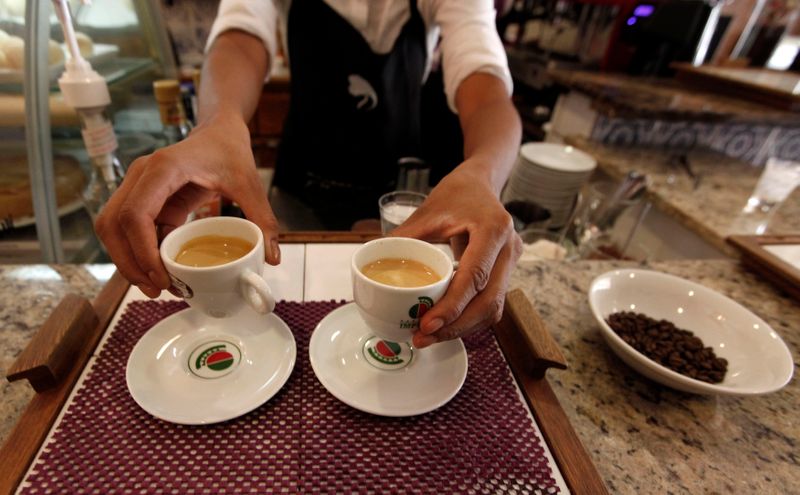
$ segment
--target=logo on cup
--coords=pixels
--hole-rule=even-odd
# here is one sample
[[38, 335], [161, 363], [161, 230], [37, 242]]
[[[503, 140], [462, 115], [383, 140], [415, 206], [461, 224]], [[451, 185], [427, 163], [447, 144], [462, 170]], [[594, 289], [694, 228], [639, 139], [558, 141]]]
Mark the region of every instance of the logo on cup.
[[364, 355], [368, 363], [377, 368], [384, 370], [402, 369], [409, 365], [413, 356], [413, 352], [407, 343], [399, 343], [383, 340], [377, 337], [373, 336], [365, 342], [363, 350]]
[[195, 348], [190, 355], [188, 363], [190, 371], [198, 377], [210, 379], [219, 378], [228, 374], [236, 368], [241, 360], [241, 351], [235, 344], [225, 341], [211, 341], [202, 344]]
[[414, 305], [410, 308], [408, 313], [411, 318], [416, 319], [422, 318], [422, 317], [433, 305], [433, 301], [430, 297], [426, 297], [418, 297], [418, 303]]
[[189, 299], [193, 297], [193, 291], [188, 285], [178, 278], [171, 274], [168, 274], [171, 281], [171, 285], [169, 289], [168, 288], [169, 292], [176, 296], [185, 299]]
[[429, 297], [423, 296], [418, 298], [418, 303], [409, 308], [408, 314], [411, 319], [404, 319], [399, 322], [399, 328], [406, 329], [415, 329], [419, 328], [419, 320], [433, 305], [433, 300]]

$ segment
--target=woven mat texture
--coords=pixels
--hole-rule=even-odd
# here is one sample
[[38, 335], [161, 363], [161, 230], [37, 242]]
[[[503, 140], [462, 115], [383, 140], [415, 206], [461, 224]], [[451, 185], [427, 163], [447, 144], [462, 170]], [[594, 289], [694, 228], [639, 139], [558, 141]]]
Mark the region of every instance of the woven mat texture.
[[125, 367], [131, 350], [142, 335], [161, 319], [186, 307], [182, 302], [140, 301], [130, 303], [26, 480], [23, 494], [70, 493], [266, 494], [271, 493], [521, 493], [550, 494], [559, 492], [538, 436], [514, 384], [505, 361], [491, 331], [465, 338], [469, 359], [469, 373], [461, 392], [444, 407], [421, 416], [406, 418], [384, 418], [360, 412], [338, 401], [317, 381], [308, 359], [308, 342], [315, 325], [342, 302], [279, 302], [275, 312], [291, 327], [298, 345], [297, 364], [288, 382], [276, 396], [252, 412], [229, 422], [208, 426], [181, 426], [158, 420], [140, 409], [130, 396], [125, 383]]

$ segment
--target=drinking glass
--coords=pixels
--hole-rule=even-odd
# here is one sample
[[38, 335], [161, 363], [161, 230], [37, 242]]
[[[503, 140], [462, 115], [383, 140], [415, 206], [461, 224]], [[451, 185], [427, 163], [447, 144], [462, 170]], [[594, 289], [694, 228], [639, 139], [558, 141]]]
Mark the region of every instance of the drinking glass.
[[650, 203], [642, 201], [642, 196], [626, 199], [620, 199], [615, 201], [613, 197], [618, 185], [612, 182], [604, 181], [590, 184], [580, 212], [576, 215], [574, 237], [581, 258], [588, 259], [625, 258], [627, 249], [650, 208]]
[[426, 199], [427, 195], [421, 193], [409, 191], [395, 191], [383, 195], [379, 199], [379, 206], [381, 218], [381, 227], [383, 234], [387, 234], [403, 223]]

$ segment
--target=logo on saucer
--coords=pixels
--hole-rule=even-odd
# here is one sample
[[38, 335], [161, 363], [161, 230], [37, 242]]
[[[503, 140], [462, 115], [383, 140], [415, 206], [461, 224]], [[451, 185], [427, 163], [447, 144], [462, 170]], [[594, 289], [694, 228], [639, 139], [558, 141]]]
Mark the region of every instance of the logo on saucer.
[[410, 308], [408, 313], [411, 318], [416, 319], [422, 318], [422, 317], [433, 305], [433, 300], [429, 297], [422, 296], [424, 297], [418, 297], [418, 303], [414, 305]]
[[368, 363], [379, 369], [386, 370], [391, 370], [402, 369], [409, 365], [413, 357], [413, 352], [410, 346], [406, 343], [399, 343], [386, 341], [372, 335], [365, 343], [363, 349], [363, 353]]
[[239, 364], [241, 360], [241, 350], [234, 344], [227, 341], [210, 341], [202, 344], [195, 348], [190, 355], [188, 363], [190, 371], [198, 377], [210, 379], [219, 378], [228, 374], [234, 370]]

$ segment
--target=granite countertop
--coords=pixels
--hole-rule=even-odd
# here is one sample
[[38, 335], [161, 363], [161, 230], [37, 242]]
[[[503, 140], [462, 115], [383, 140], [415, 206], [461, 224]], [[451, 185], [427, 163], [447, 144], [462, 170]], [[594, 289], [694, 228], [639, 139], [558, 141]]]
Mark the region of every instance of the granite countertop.
[[740, 214], [757, 182], [762, 169], [715, 152], [705, 151], [690, 151], [687, 156], [693, 172], [701, 177], [696, 189], [693, 180], [682, 168], [670, 165], [671, 156], [668, 150], [659, 149], [614, 147], [579, 137], [568, 137], [567, 142], [587, 152], [596, 159], [601, 170], [616, 180], [620, 180], [629, 172], [634, 170], [648, 175], [650, 182], [648, 193], [654, 206], [697, 234], [716, 248], [732, 256], [737, 256], [738, 252], [726, 243], [725, 239], [730, 235], [739, 234], [753, 235], [761, 222], [769, 221], [765, 233], [771, 234], [791, 234], [800, 232], [800, 188], [796, 189], [782, 205], [771, 212], [771, 217], [760, 215], [744, 216]]
[[[787, 493], [800, 484], [796, 450], [800, 435], [796, 412], [800, 405], [800, 387], [795, 379], [783, 390], [766, 396], [743, 398], [697, 396], [676, 392], [648, 380], [623, 364], [605, 344], [588, 308], [586, 294], [592, 278], [629, 262], [521, 262], [512, 277], [511, 286], [525, 290], [564, 352], [571, 368], [548, 373], [550, 383], [611, 493]], [[114, 270], [110, 265], [32, 266], [0, 266], [0, 292], [2, 299], [0, 341], [0, 372], [4, 373], [60, 298], [70, 290], [91, 298]], [[769, 323], [788, 344], [796, 362], [800, 353], [800, 307], [730, 260], [708, 261], [676, 261], [653, 263], [651, 267], [700, 282], [746, 305]], [[0, 384], [0, 443], [5, 438], [33, 392], [25, 383]]]
[[[569, 364], [568, 371], [548, 371], [548, 379], [566, 413], [612, 494], [670, 493], [709, 493], [782, 494], [796, 492], [800, 482], [797, 450], [800, 443], [800, 422], [796, 411], [800, 408], [800, 385], [795, 377], [782, 391], [758, 397], [715, 397], [692, 395], [672, 390], [649, 380], [625, 365], [606, 345], [589, 308], [586, 294], [593, 278], [616, 267], [631, 266], [629, 262], [582, 261], [577, 263], [537, 262], [519, 264], [510, 286], [523, 288], [562, 349]], [[653, 262], [650, 267], [701, 283], [743, 304], [770, 324], [789, 346], [795, 363], [800, 362], [800, 306], [730, 260], [698, 261]]]
[[630, 118], [645, 118], [669, 120], [686, 120], [710, 122], [757, 122], [761, 124], [776, 124], [795, 125], [800, 124], [800, 113], [785, 111], [743, 99], [705, 91], [682, 84], [672, 79], [628, 76], [624, 74], [592, 72], [551, 69], [547, 73], [556, 83], [586, 94], [592, 98], [592, 105], [601, 114], [609, 117]]

